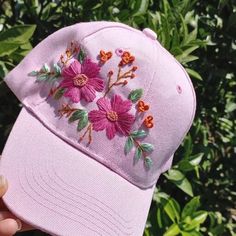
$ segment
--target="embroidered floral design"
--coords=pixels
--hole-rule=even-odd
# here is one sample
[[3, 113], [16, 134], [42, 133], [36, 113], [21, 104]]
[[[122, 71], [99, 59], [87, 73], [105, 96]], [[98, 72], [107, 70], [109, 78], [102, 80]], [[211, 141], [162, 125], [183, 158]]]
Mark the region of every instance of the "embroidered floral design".
[[148, 128], [152, 128], [154, 125], [153, 120], [153, 116], [150, 115], [146, 117], [144, 121], [145, 126]]
[[58, 78], [60, 76], [61, 72], [61, 68], [56, 64], [54, 64], [52, 69], [45, 63], [39, 71], [33, 71], [28, 74], [30, 76], [36, 77], [36, 80], [39, 81], [48, 81], [52, 82]]
[[100, 131], [106, 129], [106, 134], [108, 138], [109, 139], [113, 139], [116, 133], [119, 133], [123, 135], [128, 135], [134, 122], [135, 118], [133, 115], [127, 112], [131, 110], [132, 104], [130, 100], [127, 100], [123, 101], [120, 95], [114, 95], [110, 100], [107, 98], [102, 98], [98, 99], [97, 104], [99, 110], [94, 110], [89, 112], [89, 119], [92, 124], [93, 124], [93, 129], [96, 131]]
[[78, 53], [78, 52], [82, 53], [83, 52], [81, 48], [79, 46], [77, 41], [73, 41], [69, 44], [71, 45], [66, 49], [65, 53], [60, 56], [60, 64], [61, 62], [62, 66], [66, 66], [70, 60], [74, 58]]
[[135, 164], [137, 162], [143, 157], [145, 165], [148, 169], [152, 166], [152, 159], [148, 155], [154, 150], [154, 146], [152, 144], [148, 143], [142, 143], [138, 140], [145, 138], [148, 134], [145, 130], [138, 130], [131, 132], [125, 144], [125, 153], [128, 154], [134, 146], [136, 149], [134, 159]]
[[149, 105], [144, 103], [144, 101], [140, 100], [138, 103], [138, 111], [140, 112], [144, 112], [148, 110], [149, 109]]
[[122, 59], [119, 64], [121, 66], [128, 65], [126, 64], [131, 64], [135, 59], [135, 57], [131, 55], [131, 53], [127, 51], [124, 51], [122, 55], [121, 54], [121, 59]]
[[64, 117], [68, 119], [68, 123], [76, 123], [77, 131], [80, 132], [84, 130], [78, 141], [81, 142], [87, 137], [88, 141], [87, 146], [92, 142], [92, 132], [106, 131], [106, 135], [109, 140], [113, 139], [116, 135], [128, 137], [124, 146], [124, 151], [126, 155], [135, 149], [134, 160], [134, 165], [142, 158], [147, 169], [152, 166], [152, 159], [149, 157], [154, 148], [152, 144], [142, 141], [147, 137], [148, 133], [147, 129], [154, 127], [153, 117], [149, 114], [143, 121], [143, 127], [137, 130], [132, 130], [133, 125], [141, 117], [131, 114], [131, 107], [136, 107], [137, 111], [142, 113], [149, 110], [149, 105], [144, 102], [141, 98], [143, 94], [143, 89], [139, 88], [131, 91], [126, 99], [117, 94], [113, 94], [112, 97], [108, 97], [111, 90], [116, 86], [126, 86], [130, 81], [136, 77], [135, 72], [138, 68], [135, 64], [135, 57], [128, 51], [124, 51], [120, 48], [115, 49], [115, 54], [121, 59], [116, 68], [110, 69], [107, 73], [107, 80], [103, 80], [100, 76], [100, 69], [107, 61], [111, 59], [113, 55], [111, 51], [105, 52], [104, 50], [100, 50], [97, 63], [88, 58], [84, 49], [74, 40], [61, 56], [57, 64], [53, 64], [52, 68], [45, 63], [40, 70], [30, 72], [29, 75], [35, 77], [37, 82], [50, 82], [51, 88], [48, 96], [57, 100], [64, 96], [74, 103], [78, 103], [82, 100], [88, 103], [93, 102], [100, 91], [104, 93], [96, 102], [98, 109], [88, 111], [85, 109], [76, 108], [68, 103], [63, 105], [58, 111], [60, 118]]
[[86, 58], [82, 64], [78, 61], [76, 60], [70, 64], [70, 66], [63, 69], [62, 74], [64, 80], [60, 83], [59, 87], [64, 88], [66, 88], [66, 92], [64, 94], [65, 97], [69, 97], [70, 98], [72, 102], [74, 102], [78, 103], [82, 98], [86, 100], [88, 102], [92, 102], [95, 98], [96, 97], [95, 93], [96, 91], [100, 92], [104, 89], [104, 84], [103, 80], [99, 77], [99, 73], [100, 67], [95, 63], [91, 62], [91, 60]]
[[100, 60], [103, 64], [104, 63], [109, 60], [112, 56], [112, 52], [111, 51], [105, 52], [104, 50], [100, 50]]

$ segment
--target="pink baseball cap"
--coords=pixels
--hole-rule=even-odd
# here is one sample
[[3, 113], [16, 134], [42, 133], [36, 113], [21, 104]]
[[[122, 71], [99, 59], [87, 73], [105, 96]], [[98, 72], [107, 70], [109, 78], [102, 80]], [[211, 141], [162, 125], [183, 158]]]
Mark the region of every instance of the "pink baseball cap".
[[129, 235], [138, 236], [143, 234], [144, 229], [155, 185], [161, 173], [170, 168], [174, 153], [190, 128], [195, 114], [196, 100], [193, 86], [185, 70], [174, 58], [156, 39], [156, 35], [151, 29], [137, 30], [121, 23], [107, 22], [91, 22], [76, 24], [59, 30], [42, 41], [23, 59], [21, 63], [6, 76], [5, 81], [23, 105], [5, 146], [0, 164], [0, 172], [9, 180], [9, 188], [3, 199], [8, 208], [18, 217], [39, 229], [53, 235]]

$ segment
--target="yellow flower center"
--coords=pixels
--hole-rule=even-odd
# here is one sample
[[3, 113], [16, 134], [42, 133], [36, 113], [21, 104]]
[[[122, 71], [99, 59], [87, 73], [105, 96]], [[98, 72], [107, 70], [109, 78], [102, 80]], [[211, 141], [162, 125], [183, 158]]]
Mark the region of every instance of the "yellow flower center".
[[116, 112], [114, 111], [110, 111], [106, 113], [106, 117], [111, 121], [113, 122], [118, 120], [118, 116]]
[[84, 74], [80, 74], [76, 75], [73, 79], [73, 84], [77, 87], [83, 87], [87, 82], [88, 81], [88, 77]]

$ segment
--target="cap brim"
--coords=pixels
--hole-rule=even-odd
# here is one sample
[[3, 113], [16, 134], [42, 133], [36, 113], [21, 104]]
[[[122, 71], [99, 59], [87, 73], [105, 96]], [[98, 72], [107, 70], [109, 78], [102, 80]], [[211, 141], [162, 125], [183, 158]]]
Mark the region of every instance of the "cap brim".
[[85, 236], [98, 235], [132, 235], [137, 236], [142, 235], [155, 186], [148, 189], [141, 189], [126, 180], [111, 170], [70, 145], [58, 137], [49, 130], [27, 110], [23, 108], [14, 125], [3, 152], [0, 167], [0, 171], [7, 179], [9, 183], [9, 188], [3, 199], [8, 208], [18, 217], [39, 229], [53, 235], [81, 235]]

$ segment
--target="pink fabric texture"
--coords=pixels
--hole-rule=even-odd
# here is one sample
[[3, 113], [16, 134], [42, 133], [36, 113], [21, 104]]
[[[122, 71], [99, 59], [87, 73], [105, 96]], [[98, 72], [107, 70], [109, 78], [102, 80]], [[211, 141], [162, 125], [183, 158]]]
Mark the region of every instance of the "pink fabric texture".
[[96, 131], [100, 131], [106, 129], [106, 134], [109, 139], [115, 138], [114, 137], [116, 133], [117, 132], [126, 135], [130, 132], [132, 126], [135, 120], [135, 117], [127, 112], [130, 111], [131, 107], [132, 104], [130, 100], [123, 101], [121, 97], [118, 95], [114, 95], [110, 101], [106, 98], [100, 98], [97, 102], [97, 103], [99, 110], [94, 110], [89, 113], [89, 118], [93, 125], [94, 130]]
[[[0, 165], [0, 173], [4, 174], [9, 181], [11, 187], [3, 199], [6, 204], [16, 215], [40, 229], [53, 235], [125, 235], [142, 236], [154, 188], [160, 174], [170, 168], [174, 154], [190, 128], [194, 118], [196, 106], [195, 93], [190, 78], [182, 66], [155, 39], [155, 33], [149, 34], [120, 23], [108, 22], [89, 22], [76, 24], [57, 31], [38, 44], [5, 78], [6, 83], [22, 103], [23, 108], [15, 124], [4, 149]], [[82, 62], [77, 54], [73, 54], [73, 59], [61, 66], [60, 59], [72, 41], [85, 51], [86, 57]], [[43, 80], [55, 72], [41, 67], [46, 63], [50, 69], [56, 65], [61, 67], [61, 74], [48, 83]], [[147, 111], [139, 113], [136, 102], [141, 98], [148, 107]], [[149, 129], [144, 126], [144, 119], [149, 116], [153, 117], [153, 127]], [[105, 56], [109, 51], [110, 59], [101, 63], [100, 56], [101, 49]], [[64, 92], [55, 100], [54, 91]], [[42, 73], [41, 81], [35, 77]]]
[[76, 59], [69, 67], [65, 68], [62, 72], [62, 77], [63, 75], [64, 79], [58, 87], [67, 88], [67, 90], [64, 96], [69, 97], [72, 101], [73, 102], [78, 102], [82, 99], [84, 99], [88, 102], [92, 102], [95, 98], [96, 97], [95, 92], [97, 91], [101, 92], [103, 90], [104, 86], [103, 80], [100, 78], [98, 76], [100, 68], [97, 64], [92, 62], [88, 59], [81, 65]]

